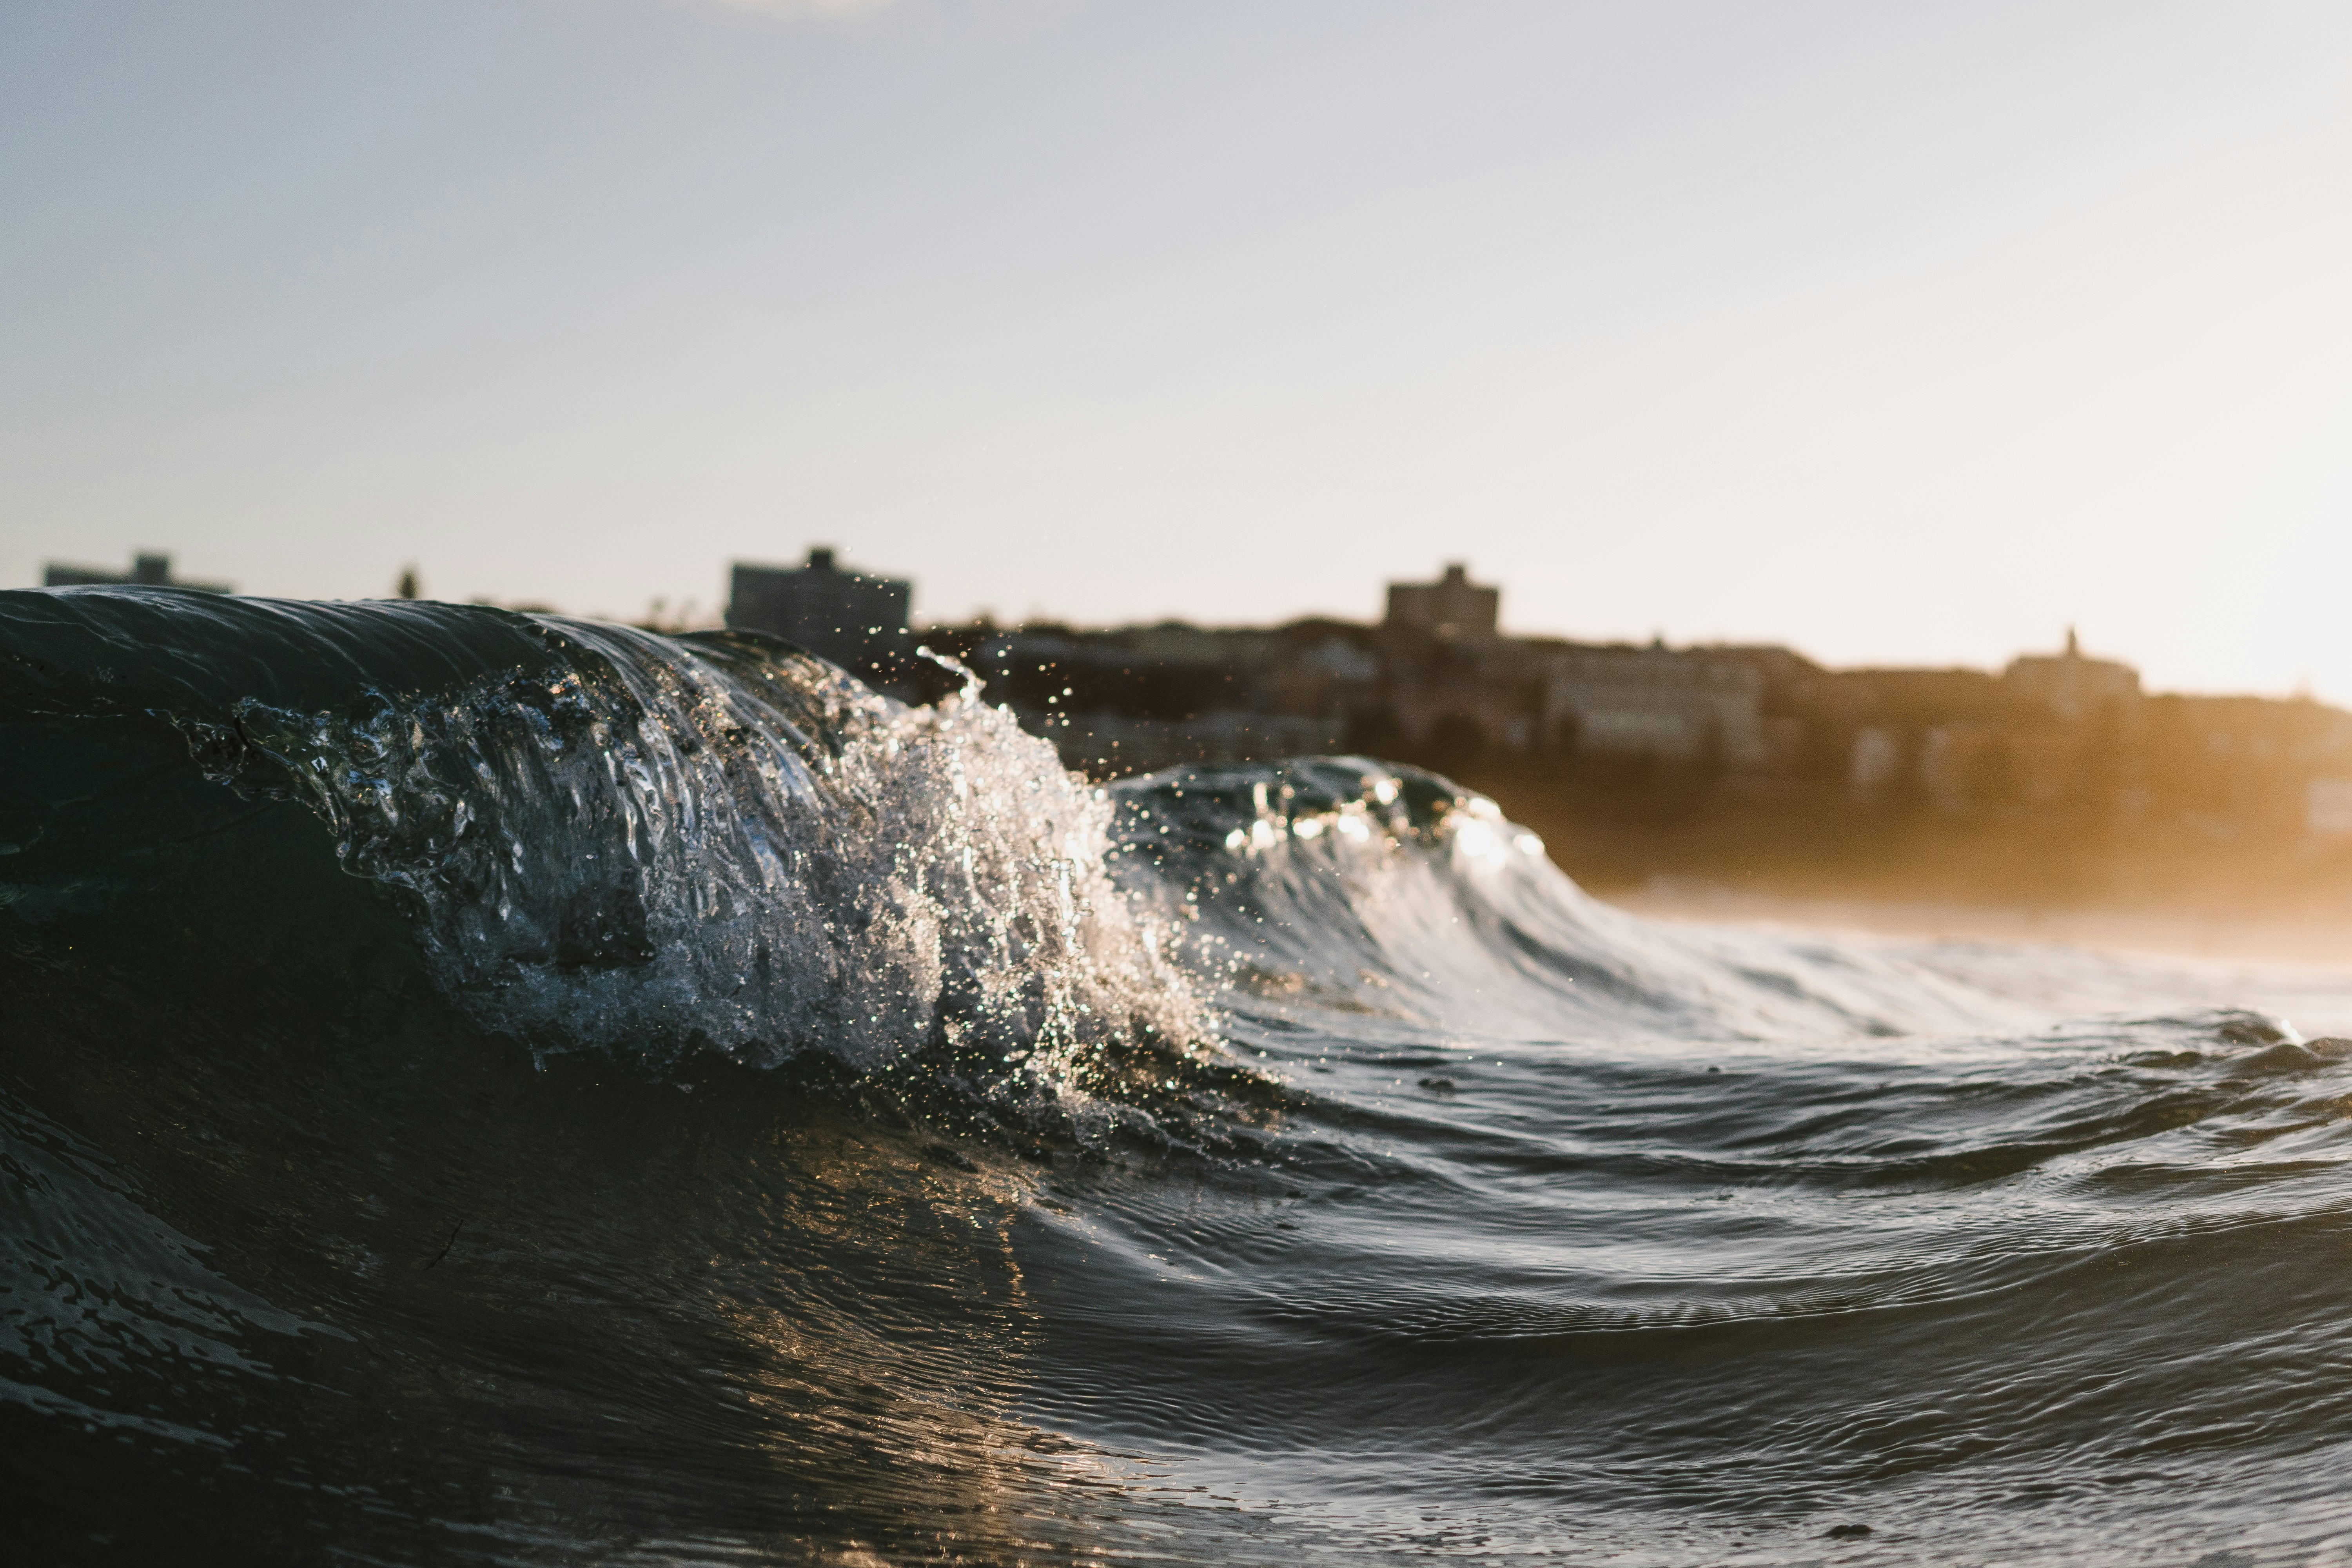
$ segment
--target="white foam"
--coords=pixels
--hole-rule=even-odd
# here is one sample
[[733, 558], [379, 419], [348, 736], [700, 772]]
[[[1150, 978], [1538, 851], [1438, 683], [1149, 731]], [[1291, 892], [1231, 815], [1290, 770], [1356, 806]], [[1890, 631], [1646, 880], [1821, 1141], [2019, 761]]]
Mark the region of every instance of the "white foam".
[[1061, 1057], [1114, 1034], [1145, 1029], [1181, 1042], [1206, 1030], [1194, 987], [1161, 956], [1154, 916], [1106, 875], [1111, 803], [971, 687], [931, 708], [907, 709], [805, 655], [677, 641], [616, 627], [551, 622], [580, 657], [556, 679], [497, 681], [427, 704], [385, 700], [360, 718], [245, 710], [243, 724], [334, 828], [345, 868], [408, 892], [435, 973], [482, 1024], [523, 1035], [537, 1047], [709, 1045], [758, 1063], [817, 1047], [866, 1069], [933, 1040], [980, 1044], [1052, 1075]]

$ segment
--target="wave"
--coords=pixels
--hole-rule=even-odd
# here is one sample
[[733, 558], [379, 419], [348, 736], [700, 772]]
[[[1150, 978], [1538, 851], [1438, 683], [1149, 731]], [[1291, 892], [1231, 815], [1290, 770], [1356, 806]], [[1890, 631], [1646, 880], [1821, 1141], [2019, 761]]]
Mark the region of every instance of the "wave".
[[[1354, 758], [1171, 773], [1102, 788], [1077, 780], [971, 681], [935, 705], [911, 709], [775, 640], [733, 632], [677, 637], [484, 607], [286, 604], [154, 591], [14, 595], [0, 612], [1, 716], [21, 725], [111, 718], [169, 725], [201, 775], [247, 799], [293, 799], [326, 825], [340, 868], [399, 897], [436, 983], [482, 1026], [523, 1037], [537, 1051], [619, 1047], [664, 1058], [700, 1047], [764, 1065], [814, 1048], [870, 1071], [913, 1049], [979, 1050], [1053, 1079], [1105, 1040], [1143, 1038], [1207, 1048], [1219, 994], [1299, 985], [1424, 1010], [1465, 994], [1535, 1030], [1739, 1034], [1910, 1027], [1982, 1016], [1983, 1003], [1923, 970], [1825, 951], [1759, 959], [1642, 925], [1586, 897], [1487, 802], [1431, 774]], [[47, 864], [42, 802], [19, 804], [20, 874]]]
[[1119, 856], [1150, 868], [1148, 895], [1192, 923], [1184, 950], [1192, 967], [1259, 1005], [1286, 997], [1432, 1023], [1470, 1008], [1477, 1034], [1516, 1030], [1533, 1037], [1812, 1037], [1969, 1026], [2011, 1016], [2002, 999], [1884, 948], [1829, 942], [1776, 942], [1644, 923], [1589, 896], [1548, 859], [1539, 838], [1507, 821], [1494, 803], [1426, 772], [1356, 758], [1325, 758], [1282, 764], [1181, 770], [1122, 784]]
[[1435, 775], [1364, 757], [1176, 771], [1100, 787], [1070, 775], [974, 683], [908, 708], [783, 644], [732, 634], [677, 637], [475, 606], [299, 604], [96, 588], [0, 596], [0, 1430], [37, 1508], [19, 1533], [43, 1561], [299, 1558], [331, 1547], [383, 1562], [1330, 1561], [1449, 1552], [1808, 1561], [1861, 1537], [1896, 1560], [2054, 1559], [2153, 1519], [2169, 1543], [2303, 1562], [2341, 1525], [2318, 1476], [2344, 1429], [2332, 1248], [2352, 1213], [2352, 1048], [2238, 1004], [2270, 983], [2056, 952], [1892, 943], [1651, 924], [1591, 900], [1491, 803]]
[[[435, 980], [478, 1022], [550, 1049], [622, 1047], [665, 1055], [698, 1047], [766, 1064], [815, 1047], [869, 1069], [910, 1048], [972, 1044], [1043, 1068], [1114, 1034], [1190, 1040], [1204, 1031], [1194, 993], [1156, 952], [1160, 932], [1107, 879], [1108, 801], [1055, 766], [1051, 750], [967, 691], [918, 710], [874, 694], [815, 658], [744, 633], [670, 638], [604, 626], [456, 606], [329, 606], [90, 591], [10, 605], [1, 650], [22, 677], [8, 706], [29, 717], [136, 714], [173, 727], [203, 775], [247, 797], [294, 798], [326, 823], [341, 868], [401, 895]], [[37, 821], [16, 834], [37, 850], [45, 834]]]

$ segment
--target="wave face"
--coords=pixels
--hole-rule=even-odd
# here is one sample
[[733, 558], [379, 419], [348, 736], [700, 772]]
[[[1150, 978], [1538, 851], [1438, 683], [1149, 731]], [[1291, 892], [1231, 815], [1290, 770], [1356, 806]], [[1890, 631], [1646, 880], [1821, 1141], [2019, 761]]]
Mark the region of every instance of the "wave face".
[[976, 689], [911, 710], [786, 647], [436, 605], [316, 605], [109, 589], [0, 595], [0, 1422], [24, 1561], [768, 1562], [1916, 1561], [2332, 1562], [2350, 1521], [2335, 1485], [2352, 1430], [2340, 1249], [2352, 1223], [2352, 1045], [2297, 1032], [2352, 1017], [2352, 989], [2047, 952], [1734, 932], [1642, 922], [1585, 896], [1489, 804], [1427, 773], [1344, 757], [1085, 784]]

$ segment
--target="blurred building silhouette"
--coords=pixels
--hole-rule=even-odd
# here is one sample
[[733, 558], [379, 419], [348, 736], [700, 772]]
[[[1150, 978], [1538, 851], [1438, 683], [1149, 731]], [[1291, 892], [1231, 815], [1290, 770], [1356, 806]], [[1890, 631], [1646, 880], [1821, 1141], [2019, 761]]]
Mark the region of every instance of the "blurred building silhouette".
[[142, 552], [135, 554], [129, 573], [53, 563], [45, 566], [44, 585], [49, 587], [103, 585], [147, 585], [176, 587], [208, 593], [226, 594], [233, 592], [229, 585], [174, 579], [170, 573], [171, 558], [168, 554]]
[[2074, 629], [2069, 626], [2063, 651], [2055, 656], [2023, 655], [2012, 660], [2002, 675], [2005, 685], [2021, 702], [2038, 703], [2066, 721], [2080, 720], [2102, 709], [2126, 708], [2138, 702], [2142, 694], [2137, 671], [2118, 662], [2084, 657]]
[[1101, 775], [1346, 751], [1426, 765], [1469, 780], [1508, 781], [1515, 803], [1553, 797], [1584, 816], [1724, 811], [1808, 815], [1824, 824], [1901, 819], [2063, 836], [2138, 826], [2214, 841], [2352, 837], [2352, 715], [2306, 700], [2147, 695], [2130, 665], [2086, 655], [2071, 630], [2061, 652], [2019, 656], [2000, 673], [1962, 668], [1827, 669], [1784, 647], [1585, 643], [1503, 635], [1499, 592], [1454, 563], [1436, 582], [1391, 584], [1379, 623], [1316, 618], [1269, 628], [1204, 628], [1178, 623], [1094, 629], [1061, 626], [927, 627], [925, 641], [970, 661], [1033, 731], [1054, 741], [1067, 764]]
[[732, 568], [726, 626], [778, 636], [860, 675], [888, 680], [898, 673], [908, 654], [911, 582], [841, 568], [833, 548], [811, 548], [805, 564], [795, 569], [738, 563]]
[[1638, 756], [1753, 769], [1766, 765], [1771, 755], [1761, 703], [1765, 681], [1761, 669], [1738, 657], [1653, 647], [1566, 649], [1547, 660], [1541, 725], [1553, 751], [1571, 754]]
[[1430, 584], [1392, 583], [1388, 587], [1384, 629], [1391, 633], [1425, 635], [1445, 639], [1494, 637], [1497, 633], [1500, 589], [1470, 583], [1465, 563], [1447, 563], [1440, 581]]

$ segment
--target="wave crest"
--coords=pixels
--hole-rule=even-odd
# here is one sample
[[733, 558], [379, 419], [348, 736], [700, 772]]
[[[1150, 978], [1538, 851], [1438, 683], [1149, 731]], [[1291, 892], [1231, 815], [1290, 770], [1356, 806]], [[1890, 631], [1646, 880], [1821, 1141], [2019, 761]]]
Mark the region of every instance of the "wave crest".
[[742, 633], [673, 639], [612, 626], [549, 620], [562, 657], [552, 670], [490, 677], [453, 693], [402, 701], [374, 688], [343, 709], [303, 712], [246, 698], [221, 721], [174, 716], [208, 774], [249, 792], [294, 794], [331, 826], [344, 869], [407, 894], [435, 975], [481, 1025], [519, 1034], [541, 1050], [584, 1045], [668, 1051], [700, 1045], [761, 1065], [814, 1047], [870, 1070], [913, 1047], [978, 1048], [1053, 1076], [1064, 1058], [1117, 1035], [1201, 1037], [1207, 1019], [1192, 985], [1162, 954], [1160, 923], [1106, 875], [1112, 807], [1108, 795], [1064, 772], [1052, 751], [970, 689], [919, 710], [877, 695], [812, 656]]

